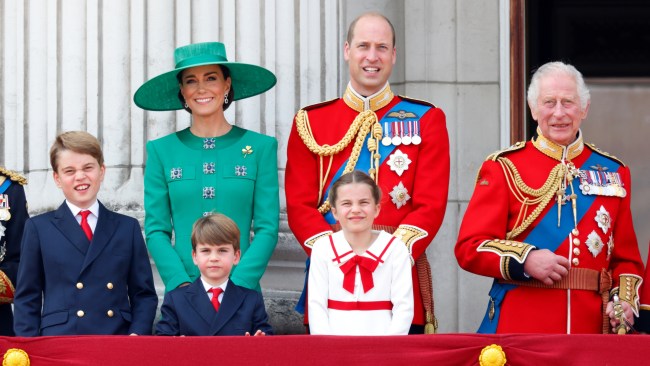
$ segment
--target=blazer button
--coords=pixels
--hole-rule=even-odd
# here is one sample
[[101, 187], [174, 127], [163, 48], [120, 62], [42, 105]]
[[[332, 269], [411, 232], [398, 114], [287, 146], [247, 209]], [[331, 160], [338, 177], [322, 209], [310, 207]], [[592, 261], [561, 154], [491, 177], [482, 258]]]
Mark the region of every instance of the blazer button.
[[106, 286], [109, 290], [113, 289], [113, 285], [110, 281], [109, 284], [108, 282]]
[[108, 310], [107, 312], [107, 316], [109, 317], [113, 317], [114, 313], [112, 310]]
[[76, 288], [79, 289], [83, 289], [84, 286], [83, 283], [79, 282], [76, 284]]
[[579, 264], [579, 260], [578, 258], [574, 258], [572, 259], [572, 263], [574, 266], [578, 266]]
[[83, 317], [85, 314], [83, 310], [79, 310], [78, 312], [77, 310], [77, 316], [79, 317]]

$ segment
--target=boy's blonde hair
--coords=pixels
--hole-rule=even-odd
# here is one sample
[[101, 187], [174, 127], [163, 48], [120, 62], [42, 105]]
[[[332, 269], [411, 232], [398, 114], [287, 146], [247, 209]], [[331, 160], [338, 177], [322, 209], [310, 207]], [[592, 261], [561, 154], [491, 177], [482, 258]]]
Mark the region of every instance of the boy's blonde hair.
[[198, 243], [211, 245], [226, 244], [232, 244], [235, 252], [240, 250], [240, 231], [234, 221], [225, 215], [218, 213], [213, 213], [199, 219], [194, 223], [191, 236], [192, 250], [196, 252], [196, 247]]
[[50, 161], [53, 171], [56, 172], [58, 168], [58, 159], [59, 155], [62, 151], [69, 150], [76, 153], [89, 155], [96, 159], [100, 166], [104, 166], [104, 159], [101, 145], [97, 138], [90, 134], [84, 131], [67, 131], [57, 136], [50, 150]]

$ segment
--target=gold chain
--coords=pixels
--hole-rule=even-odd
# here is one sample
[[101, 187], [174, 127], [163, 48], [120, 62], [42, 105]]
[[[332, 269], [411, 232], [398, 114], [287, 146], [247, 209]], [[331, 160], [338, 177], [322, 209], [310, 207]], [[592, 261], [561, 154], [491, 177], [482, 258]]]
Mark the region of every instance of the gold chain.
[[[545, 183], [540, 188], [535, 189], [525, 184], [515, 165], [507, 158], [500, 157], [497, 161], [499, 162], [504, 172], [510, 191], [522, 205], [520, 209], [519, 217], [512, 230], [506, 234], [506, 239], [510, 239], [516, 237], [528, 228], [538, 217], [555, 195], [563, 179], [564, 165], [560, 163], [552, 169]], [[526, 216], [528, 207], [534, 205], [538, 205], [531, 214]], [[524, 194], [533, 197], [530, 201]], [[524, 215], [526, 217], [520, 224], [519, 222]]]
[[[378, 121], [375, 111], [369, 110], [359, 113], [342, 139], [334, 145], [319, 145], [314, 138], [308, 119], [306, 110], [300, 110], [296, 116], [296, 125], [299, 135], [306, 146], [309, 150], [320, 157], [327, 156], [331, 157], [346, 148], [355, 136], [356, 137], [352, 152], [345, 168], [343, 174], [353, 171], [358, 160], [365, 139], [367, 135]], [[322, 214], [328, 212], [331, 207], [327, 199], [317, 210]], [[321, 174], [320, 182], [319, 202], [322, 189], [329, 175], [329, 168], [324, 177]], [[321, 171], [322, 173], [322, 159], [320, 159]]]

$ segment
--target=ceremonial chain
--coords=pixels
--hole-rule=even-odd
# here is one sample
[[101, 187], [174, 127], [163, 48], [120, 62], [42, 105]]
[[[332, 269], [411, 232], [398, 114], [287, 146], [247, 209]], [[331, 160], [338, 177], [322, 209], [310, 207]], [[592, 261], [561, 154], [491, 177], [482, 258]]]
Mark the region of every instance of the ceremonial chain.
[[[358, 160], [365, 138], [372, 128], [372, 136], [368, 142], [368, 148], [371, 154], [371, 168], [369, 172], [372, 178], [378, 180], [378, 169], [380, 155], [377, 151], [379, 138], [380, 140], [383, 133], [376, 114], [373, 110], [367, 110], [359, 113], [342, 139], [334, 145], [320, 145], [316, 142], [308, 120], [307, 112], [301, 109], [296, 116], [296, 125], [299, 135], [304, 143], [311, 152], [318, 155], [320, 160], [319, 195], [318, 202], [322, 200], [323, 189], [329, 175], [333, 160], [334, 155], [344, 150], [356, 135], [355, 142], [348, 162], [343, 172], [343, 174], [353, 171]], [[327, 199], [317, 210], [322, 214], [328, 212], [331, 206]], [[323, 157], [329, 156], [329, 162], [327, 170], [323, 176]]]
[[[504, 172], [509, 189], [522, 205], [516, 222], [512, 230], [506, 234], [506, 239], [510, 239], [516, 237], [528, 228], [539, 216], [544, 209], [555, 195], [563, 180], [562, 173], [564, 166], [560, 164], [553, 168], [544, 184], [538, 189], [534, 189], [525, 184], [515, 165], [508, 158], [499, 158], [498, 160]], [[527, 216], [528, 207], [534, 205], [538, 205], [532, 213]], [[525, 194], [534, 198], [531, 200], [523, 194]]]

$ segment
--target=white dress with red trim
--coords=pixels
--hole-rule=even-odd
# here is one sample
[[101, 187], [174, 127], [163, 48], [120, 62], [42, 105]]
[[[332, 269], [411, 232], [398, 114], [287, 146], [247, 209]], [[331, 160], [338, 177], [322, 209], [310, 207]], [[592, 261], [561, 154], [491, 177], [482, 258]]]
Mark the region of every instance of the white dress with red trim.
[[381, 230], [376, 240], [362, 255], [356, 255], [345, 238], [341, 230], [330, 236], [324, 237], [315, 242], [312, 252], [308, 284], [309, 290], [308, 309], [310, 316], [310, 333], [332, 335], [407, 335], [414, 315], [413, 292], [410, 270], [411, 264], [406, 246], [398, 239]]

